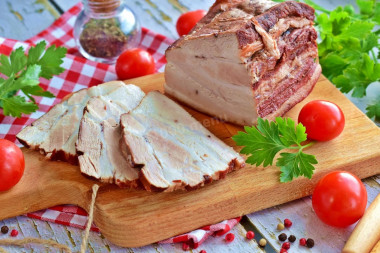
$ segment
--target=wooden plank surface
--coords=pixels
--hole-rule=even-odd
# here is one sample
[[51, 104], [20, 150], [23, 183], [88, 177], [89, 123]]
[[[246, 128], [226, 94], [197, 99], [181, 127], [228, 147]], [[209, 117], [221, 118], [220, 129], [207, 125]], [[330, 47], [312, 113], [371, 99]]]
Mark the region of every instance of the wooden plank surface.
[[[330, 142], [319, 142], [308, 149], [308, 153], [315, 154], [319, 162], [312, 180], [299, 178], [287, 183], [279, 183], [279, 169], [275, 167], [259, 168], [248, 165], [243, 169], [229, 174], [226, 178], [195, 191], [187, 192], [180, 191], [171, 193], [151, 193], [141, 190], [125, 190], [112, 185], [102, 185], [99, 191], [95, 207], [94, 220], [106, 238], [117, 245], [125, 247], [139, 247], [193, 230], [199, 227], [246, 214], [306, 196], [311, 194], [314, 186], [323, 175], [334, 170], [348, 170], [362, 178], [380, 173], [380, 129], [335, 88], [329, 81], [322, 76], [313, 91], [305, 100], [293, 108], [286, 116], [295, 118], [303, 104], [314, 99], [326, 99], [337, 103], [342, 109], [346, 117], [345, 129], [339, 137]], [[0, 193], [0, 203], [9, 203], [0, 209], [0, 219], [10, 217], [60, 204], [74, 204], [88, 210], [92, 185], [99, 182], [87, 178], [81, 175], [78, 167], [62, 162], [54, 162], [46, 160], [36, 151], [24, 149], [26, 164], [25, 174], [19, 184], [7, 192]], [[192, 115], [219, 138], [237, 149], [230, 137], [243, 128], [218, 121], [191, 109], [186, 108]], [[162, 73], [127, 81], [140, 86], [146, 92], [153, 90], [163, 90], [164, 77]]]

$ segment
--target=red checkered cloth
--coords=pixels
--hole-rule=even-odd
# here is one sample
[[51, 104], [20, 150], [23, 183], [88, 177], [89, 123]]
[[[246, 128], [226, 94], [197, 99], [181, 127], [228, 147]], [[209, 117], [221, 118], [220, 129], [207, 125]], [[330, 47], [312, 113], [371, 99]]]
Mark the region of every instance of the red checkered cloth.
[[[62, 67], [66, 70], [58, 76], [55, 76], [50, 80], [41, 79], [41, 87], [55, 94], [56, 98], [45, 98], [37, 97], [36, 101], [39, 106], [39, 110], [29, 115], [24, 115], [20, 118], [15, 118], [3, 115], [2, 109], [0, 109], [0, 137], [18, 143], [15, 136], [24, 126], [29, 125], [36, 119], [40, 117], [50, 109], [54, 105], [60, 102], [63, 97], [75, 91], [112, 80], [117, 79], [113, 66], [95, 62], [86, 59], [80, 56], [78, 51], [75, 46], [75, 42], [73, 38], [73, 27], [76, 16], [80, 11], [82, 7], [80, 2], [64, 14], [48, 28], [36, 36], [24, 42], [17, 41], [0, 37], [0, 54], [10, 55], [11, 51], [21, 46], [27, 50], [32, 45], [44, 39], [50, 45], [64, 46], [68, 48], [68, 53], [64, 59]], [[81, 228], [83, 229], [86, 225], [87, 219], [87, 213], [82, 209], [76, 206], [64, 205], [50, 208], [32, 213], [26, 214], [26, 216], [60, 224]], [[241, 220], [238, 218], [221, 222], [221, 223], [209, 226], [164, 241], [161, 243], [187, 242], [194, 248], [198, 247], [209, 236], [216, 233], [222, 234], [228, 231]], [[164, 36], [143, 28], [142, 33], [142, 40], [139, 47], [145, 49], [151, 53], [155, 59], [156, 65], [158, 71], [162, 70], [166, 62], [164, 54], [165, 50], [173, 41]], [[99, 231], [94, 224], [91, 229], [94, 231]]]

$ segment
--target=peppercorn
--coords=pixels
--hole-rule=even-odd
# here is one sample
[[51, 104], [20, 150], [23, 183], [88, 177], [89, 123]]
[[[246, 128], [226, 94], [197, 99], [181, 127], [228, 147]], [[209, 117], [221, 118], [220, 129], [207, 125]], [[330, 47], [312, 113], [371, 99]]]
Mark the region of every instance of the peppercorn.
[[13, 237], [16, 237], [18, 235], [18, 231], [14, 229], [12, 230], [10, 235]]
[[285, 241], [287, 239], [287, 235], [285, 233], [281, 233], [278, 237], [279, 240], [281, 241]]
[[286, 249], [287, 251], [290, 247], [290, 243], [289, 242], [285, 242], [282, 244], [282, 248]]
[[286, 249], [282, 248], [281, 247], [280, 253], [288, 253], [288, 251]]
[[267, 243], [266, 239], [262, 238], [261, 240], [260, 238], [259, 244], [261, 247], [265, 247]]
[[281, 231], [285, 228], [283, 223], [278, 223], [277, 228], [277, 230]]
[[297, 238], [293, 235], [290, 235], [288, 239], [289, 241], [293, 243], [296, 239]]
[[207, 253], [206, 250], [202, 250], [198, 253]]
[[1, 227], [1, 231], [3, 234], [7, 234], [9, 230], [10, 229], [6, 226], [3, 226]]
[[248, 231], [246, 234], [246, 238], [250, 240], [254, 238], [255, 235], [253, 231]]
[[284, 221], [284, 225], [287, 229], [288, 228], [292, 226], [292, 222], [288, 219], [285, 219]]
[[305, 246], [306, 244], [306, 239], [305, 238], [301, 238], [300, 240], [300, 244], [301, 246]]
[[225, 237], [225, 241], [228, 242], [232, 242], [233, 241], [235, 237], [233, 233], [228, 233]]
[[308, 248], [312, 248], [314, 245], [314, 240], [310, 238], [308, 238], [306, 242], [306, 244]]

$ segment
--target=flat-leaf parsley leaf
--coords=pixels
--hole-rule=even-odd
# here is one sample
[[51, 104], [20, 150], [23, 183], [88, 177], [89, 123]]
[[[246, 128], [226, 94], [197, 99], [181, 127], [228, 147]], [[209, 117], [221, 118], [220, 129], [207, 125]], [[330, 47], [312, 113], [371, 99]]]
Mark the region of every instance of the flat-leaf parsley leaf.
[[244, 128], [245, 132], [240, 132], [231, 138], [240, 146], [244, 146], [240, 152], [243, 154], [249, 155], [246, 161], [247, 163], [258, 166], [262, 165], [265, 167], [273, 164], [273, 161], [277, 153], [278, 153], [282, 150], [293, 150], [297, 152], [281, 152], [279, 158], [277, 159], [276, 166], [280, 167], [281, 174], [280, 179], [281, 182], [288, 182], [299, 176], [304, 176], [308, 178], [311, 178], [314, 171], [314, 165], [318, 163], [314, 155], [307, 154], [303, 152], [303, 149], [313, 144], [312, 142], [305, 145], [300, 144], [307, 140], [306, 128], [300, 123], [297, 126], [292, 119], [277, 117], [274, 122], [270, 122], [259, 117], [257, 127], [253, 126], [251, 127], [245, 126]]
[[[66, 55], [67, 48], [51, 46], [45, 50], [46, 46], [46, 41], [42, 41], [34, 47], [31, 47], [29, 51], [29, 55], [26, 55], [24, 49], [20, 47], [14, 50], [9, 57], [0, 54], [0, 73], [7, 77], [8, 79], [0, 78], [0, 107], [3, 108], [4, 115], [8, 115], [20, 118], [22, 113], [29, 114], [36, 111], [38, 107], [33, 96], [54, 97], [52, 93], [44, 90], [39, 84], [39, 77], [50, 79], [54, 75], [58, 75], [65, 70], [60, 66], [63, 62], [62, 58]], [[18, 91], [22, 91], [23, 93], [30, 101], [27, 101], [24, 96], [16, 95]]]

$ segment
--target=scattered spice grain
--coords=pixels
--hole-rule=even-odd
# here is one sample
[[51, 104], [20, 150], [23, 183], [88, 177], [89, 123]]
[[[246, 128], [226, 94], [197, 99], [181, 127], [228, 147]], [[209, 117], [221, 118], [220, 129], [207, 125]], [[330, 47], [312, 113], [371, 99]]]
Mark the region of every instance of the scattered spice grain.
[[266, 239], [262, 238], [261, 240], [260, 238], [259, 244], [261, 247], [265, 247], [267, 243]]
[[284, 221], [284, 225], [287, 229], [288, 228], [292, 226], [292, 224], [291, 220], [287, 219], [285, 219]]
[[18, 235], [18, 231], [15, 229], [12, 230], [10, 235], [13, 237], [16, 237]]
[[282, 248], [281, 247], [280, 253], [288, 253], [288, 251], [286, 249]]
[[246, 238], [250, 240], [254, 238], [255, 235], [253, 231], [248, 231], [246, 234]]
[[278, 223], [277, 228], [277, 230], [282, 231], [285, 227], [283, 223]]
[[289, 242], [285, 242], [282, 244], [282, 248], [288, 250], [290, 247], [290, 243]]
[[279, 240], [282, 241], [286, 241], [287, 237], [288, 236], [284, 233], [281, 233], [278, 237]]
[[305, 246], [306, 244], [306, 239], [305, 238], [301, 238], [300, 240], [300, 244], [301, 246]]
[[229, 243], [230, 242], [232, 242], [235, 238], [234, 234], [232, 233], [228, 233], [225, 237], [225, 241]]
[[1, 229], [1, 233], [6, 234], [7, 234], [9, 230], [8, 226], [2, 226]]
[[294, 242], [296, 241], [296, 237], [294, 235], [290, 235], [288, 239], [289, 241], [293, 243]]
[[308, 248], [312, 248], [314, 245], [314, 240], [310, 238], [308, 238], [306, 242], [306, 244]]

